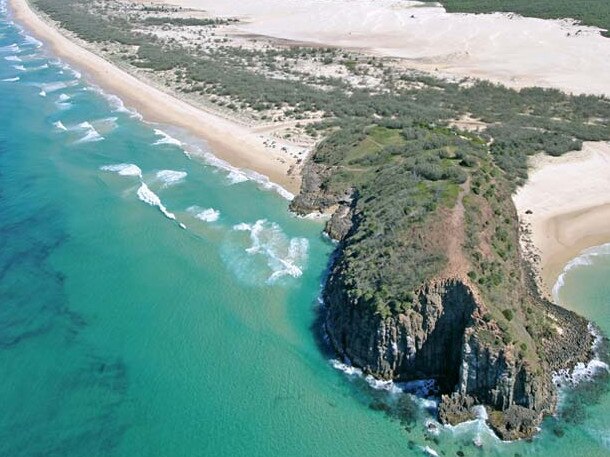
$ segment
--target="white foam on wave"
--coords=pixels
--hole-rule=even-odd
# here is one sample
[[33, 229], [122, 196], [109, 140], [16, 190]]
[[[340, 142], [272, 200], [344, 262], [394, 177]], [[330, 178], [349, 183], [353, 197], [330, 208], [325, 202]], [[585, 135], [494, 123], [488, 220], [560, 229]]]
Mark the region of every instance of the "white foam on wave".
[[150, 205], [158, 208], [167, 218], [172, 220], [176, 220], [176, 216], [172, 213], [168, 211], [161, 201], [157, 194], [150, 190], [148, 186], [144, 183], [141, 184], [137, 191], [138, 198], [142, 201]]
[[68, 95], [64, 93], [63, 93], [59, 95], [58, 100], [60, 102], [65, 102], [71, 99], [72, 98]]
[[93, 91], [107, 100], [114, 112], [120, 112], [125, 113], [130, 115], [130, 117], [135, 118], [142, 120], [142, 117], [137, 111], [126, 108], [122, 100], [118, 96], [111, 94], [106, 93], [104, 90], [99, 87], [95, 86], [91, 86], [84, 89], [87, 90]]
[[248, 177], [242, 172], [237, 170], [232, 170], [234, 171], [230, 171], [227, 177], [231, 184], [237, 184], [243, 182], [248, 181]]
[[100, 119], [94, 120], [89, 122], [97, 132], [101, 134], [106, 134], [112, 131], [118, 127], [117, 123], [118, 117], [108, 117]]
[[244, 231], [249, 232], [251, 245], [244, 250], [248, 255], [255, 256], [263, 256], [271, 272], [266, 281], [268, 284], [272, 284], [284, 276], [301, 277], [308, 253], [308, 239], [298, 237], [289, 239], [281, 229], [279, 225], [275, 223], [271, 223], [264, 219], [260, 219], [253, 224], [242, 223], [238, 224], [232, 228], [236, 231]]
[[48, 83], [39, 84], [37, 85], [41, 90], [41, 92], [46, 92], [44, 93], [49, 94], [61, 89], [77, 85], [79, 81], [71, 81], [63, 82], [65, 81], [59, 81]]
[[13, 78], [7, 78], [1, 80], [4, 82], [16, 82], [20, 80], [20, 77], [11, 77]]
[[13, 43], [13, 44], [1, 47], [0, 48], [0, 52], [16, 52], [20, 51], [20, 50], [19, 46], [15, 43]]
[[99, 134], [93, 126], [88, 122], [86, 121], [78, 124], [77, 129], [82, 130], [86, 132], [84, 136], [75, 142], [77, 144], [82, 143], [95, 142], [99, 141], [104, 140], [104, 137]]
[[438, 457], [439, 455], [434, 449], [427, 445], [425, 446], [420, 446], [420, 448], [424, 454], [430, 456], [434, 457]]
[[15, 55], [10, 55], [12, 56], [8, 56], [4, 57], [5, 60], [15, 62], [21, 62], [22, 60], [21, 58]]
[[22, 65], [13, 65], [12, 67], [17, 70], [20, 71], [25, 72], [26, 70], [26, 68]]
[[38, 48], [42, 46], [43, 44], [42, 42], [33, 37], [29, 35], [25, 35], [24, 42], [24, 43], [29, 44], [31, 44]]
[[570, 271], [575, 268], [592, 265], [595, 258], [601, 256], [610, 256], [610, 243], [590, 248], [583, 251], [576, 257], [566, 264], [562, 272], [559, 276], [552, 290], [552, 295], [555, 301], [559, 301], [559, 290], [564, 286], [566, 274]]
[[592, 347], [593, 357], [589, 362], [585, 363], [580, 362], [571, 370], [560, 370], [553, 374], [553, 382], [559, 389], [570, 388], [574, 387], [580, 383], [593, 381], [595, 377], [604, 372], [610, 372], [610, 368], [607, 363], [600, 360], [599, 349], [603, 341], [603, 337], [593, 325], [589, 323], [588, 328], [589, 332], [594, 336], [594, 341]]
[[42, 89], [39, 93], [39, 96], [44, 97], [48, 96], [47, 95], [47, 93], [43, 90]]
[[25, 68], [25, 71], [30, 72], [34, 72], [42, 70], [47, 69], [49, 68], [47, 64], [44, 64], [34, 67]]
[[182, 142], [171, 136], [165, 132], [159, 129], [154, 129], [155, 136], [156, 135], [162, 137], [153, 143], [153, 145], [159, 145], [168, 144], [178, 146], [182, 146], [183, 144]]
[[[74, 69], [69, 65], [61, 60], [56, 58], [49, 61], [50, 64], [57, 67], [61, 68], [62, 70], [70, 72], [75, 78], [80, 80], [82, 78], [82, 74], [78, 71]], [[63, 71], [60, 71], [61, 74], [63, 74]]]
[[57, 128], [57, 129], [63, 131], [67, 131], [67, 129], [64, 124], [61, 121], [57, 121], [52, 124]]
[[100, 167], [101, 170], [106, 171], [114, 172], [122, 176], [133, 176], [137, 177], [142, 178], [142, 171], [137, 165], [129, 163], [122, 163], [116, 164], [107, 165]]
[[[372, 388], [376, 390], [383, 390], [394, 394], [403, 393], [409, 393], [419, 398], [424, 399], [433, 395], [436, 391], [436, 382], [431, 379], [425, 379], [406, 382], [396, 382], [389, 380], [383, 380], [377, 379], [371, 375], [364, 375], [361, 369], [353, 366], [349, 361], [343, 362], [336, 359], [331, 359], [330, 362], [334, 368], [344, 373], [349, 377], [360, 377]], [[429, 403], [424, 401], [422, 405], [426, 407], [436, 407], [436, 402], [430, 399]]]
[[192, 206], [186, 209], [191, 214], [198, 219], [209, 223], [218, 221], [220, 215], [220, 211], [210, 208], [204, 209], [200, 207], [196, 206]]
[[167, 187], [179, 184], [183, 182], [187, 175], [187, 173], [183, 171], [169, 170], [161, 170], [156, 173], [156, 178], [163, 182], [164, 187]]
[[224, 170], [228, 172], [227, 178], [230, 184], [235, 184], [250, 180], [256, 182], [265, 190], [272, 190], [288, 200], [294, 199], [294, 194], [293, 194], [281, 186], [270, 181], [268, 177], [253, 171], [234, 167], [225, 161], [206, 151], [203, 156], [207, 163], [217, 168]]

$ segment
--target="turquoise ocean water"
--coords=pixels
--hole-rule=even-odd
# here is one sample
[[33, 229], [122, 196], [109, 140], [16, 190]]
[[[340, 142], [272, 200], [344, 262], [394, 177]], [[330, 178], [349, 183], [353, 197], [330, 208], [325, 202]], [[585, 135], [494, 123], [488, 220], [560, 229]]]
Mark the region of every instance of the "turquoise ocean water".
[[[184, 145], [164, 134], [169, 128], [145, 124], [117, 100], [87, 85], [76, 72], [58, 61], [44, 47], [11, 22], [3, 3], [0, 27], [0, 456], [405, 456], [430, 454], [571, 456], [585, 454], [590, 457], [610, 455], [610, 398], [601, 382], [575, 394], [566, 394], [563, 401], [576, 420], [550, 419], [532, 443], [498, 443], [478, 421], [454, 429], [429, 427], [431, 403], [399, 395], [391, 386], [377, 384], [375, 390], [362, 377], [336, 370], [319, 341], [316, 321], [320, 284], [333, 246], [321, 237], [321, 223], [291, 216], [285, 199], [273, 190], [213, 161], [189, 157], [188, 152], [205, 145]], [[562, 301], [581, 310], [610, 333], [610, 256], [598, 256], [588, 265], [570, 269], [559, 292]], [[380, 410], [380, 403], [390, 404], [392, 414]]]

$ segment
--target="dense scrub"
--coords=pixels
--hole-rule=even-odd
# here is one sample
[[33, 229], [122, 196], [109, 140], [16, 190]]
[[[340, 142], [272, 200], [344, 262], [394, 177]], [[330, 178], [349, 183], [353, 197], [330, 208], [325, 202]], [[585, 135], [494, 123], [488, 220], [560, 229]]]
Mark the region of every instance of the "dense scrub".
[[513, 12], [524, 16], [548, 19], [556, 19], [569, 18], [578, 20], [584, 25], [595, 26], [605, 30], [604, 35], [610, 38], [610, 3], [605, 0], [516, 0], [439, 0], [448, 12], [482, 13], [501, 12]]
[[[447, 222], [458, 200], [465, 210], [462, 248], [468, 267], [467, 275], [485, 298], [491, 312], [484, 318], [498, 322], [504, 333], [504, 344], [515, 343], [526, 356], [532, 349], [531, 337], [549, 331], [544, 317], [527, 301], [519, 251], [517, 218], [510, 197], [516, 186], [527, 178], [527, 157], [539, 152], [557, 155], [580, 148], [583, 141], [610, 140], [610, 100], [600, 96], [570, 96], [555, 90], [531, 88], [518, 91], [481, 81], [446, 82], [415, 73], [388, 68], [384, 73], [384, 89], [356, 88], [337, 78], [319, 76], [305, 80], [295, 78], [285, 59], [314, 58], [325, 63], [339, 62], [355, 70], [359, 66], [335, 50], [299, 47], [259, 50], [222, 46], [189, 49], [176, 42], [167, 43], [141, 31], [144, 25], [184, 22], [183, 26], [217, 26], [221, 23], [212, 19], [200, 22], [164, 17], [118, 22], [89, 12], [85, 0], [33, 0], [37, 7], [85, 40], [106, 43], [117, 43], [137, 47], [126, 59], [131, 65], [156, 71], [172, 71], [184, 82], [185, 92], [230, 98], [233, 109], [280, 110], [295, 119], [317, 112], [320, 120], [306, 126], [310, 133], [322, 138], [310, 161], [329, 172], [322, 175], [319, 191], [338, 198], [350, 194], [353, 200], [353, 227], [343, 242], [343, 255], [338, 259], [351, 301], [369, 304], [373, 313], [386, 317], [411, 309], [418, 288], [428, 279], [441, 273], [448, 263], [446, 240], [453, 235]], [[454, 122], [466, 115], [481, 122], [481, 132], [461, 131]], [[589, 2], [595, 4], [601, 20], [608, 20], [602, 2]], [[545, 2], [558, 15], [563, 15], [559, 2]], [[463, 9], [480, 3], [474, 1], [458, 3]], [[532, 8], [541, 2], [527, 3]], [[252, 68], [266, 69], [264, 74]], [[384, 65], [374, 61], [371, 66]]]

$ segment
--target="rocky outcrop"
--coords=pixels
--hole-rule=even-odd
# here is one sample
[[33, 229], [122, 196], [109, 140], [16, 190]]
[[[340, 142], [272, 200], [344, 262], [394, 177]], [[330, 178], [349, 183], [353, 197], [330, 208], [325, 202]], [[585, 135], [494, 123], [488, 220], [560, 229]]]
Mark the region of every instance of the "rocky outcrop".
[[427, 285], [420, 290], [412, 308], [405, 312], [386, 318], [373, 313], [369, 303], [349, 303], [339, 271], [333, 271], [325, 291], [325, 300], [327, 304], [327, 332], [335, 349], [352, 363], [375, 377], [400, 381], [435, 378], [442, 394], [439, 416], [442, 422], [454, 424], [472, 419], [474, 415], [473, 406], [484, 405], [489, 411], [489, 422], [502, 439], [514, 439], [534, 434], [544, 415], [552, 412], [556, 401], [548, 369], [537, 373], [514, 353], [513, 345], [497, 345], [495, 336], [502, 332], [492, 323], [485, 322], [482, 318], [484, 311], [467, 284], [457, 279], [440, 280]]
[[[540, 298], [534, 284], [528, 284], [527, 265], [523, 266], [524, 287], [514, 291], [517, 300], [529, 302], [550, 325], [547, 333], [533, 337], [527, 356], [523, 345], [517, 346], [489, 313], [489, 304], [484, 303], [476, 287], [467, 277], [442, 275], [427, 280], [413, 295], [412, 304], [390, 313], [381, 313], [375, 304], [352, 292], [341, 258], [345, 242], [340, 244], [324, 290], [326, 332], [336, 352], [366, 373], [385, 380], [405, 381], [421, 379], [436, 379], [441, 396], [439, 418], [443, 423], [456, 424], [479, 416], [480, 408], [484, 406], [489, 424], [502, 439], [510, 440], [533, 436], [545, 415], [553, 413], [557, 400], [551, 376], [554, 370], [569, 368], [589, 358], [593, 340], [587, 329], [588, 322], [579, 316]], [[357, 193], [353, 189], [341, 195], [330, 193], [322, 184], [329, 170], [310, 161], [305, 170], [302, 193], [292, 202], [292, 210], [302, 213], [333, 210], [333, 214], [326, 226], [327, 234], [337, 240], [348, 240], [358, 229]], [[533, 335], [524, 321], [522, 331]]]
[[449, 281], [428, 286], [421, 291], [413, 308], [406, 313], [386, 318], [372, 312], [369, 303], [349, 303], [339, 272], [334, 272], [329, 280], [325, 293], [325, 301], [328, 305], [327, 330], [334, 347], [354, 364], [361, 367], [368, 373], [381, 378], [405, 381], [414, 379], [435, 378], [446, 391], [452, 389], [459, 380], [464, 333], [473, 323], [472, 316], [476, 306], [473, 297], [461, 282]]

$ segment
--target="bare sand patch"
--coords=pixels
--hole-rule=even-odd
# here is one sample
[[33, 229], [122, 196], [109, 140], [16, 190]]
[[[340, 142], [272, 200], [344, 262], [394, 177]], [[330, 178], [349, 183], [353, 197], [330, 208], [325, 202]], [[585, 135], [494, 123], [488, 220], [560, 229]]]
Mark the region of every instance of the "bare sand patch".
[[537, 249], [539, 257], [539, 268], [543, 287], [549, 293], [566, 263], [587, 248], [610, 242], [610, 142], [585, 142], [582, 151], [569, 153], [557, 158], [541, 155], [532, 158], [530, 176], [527, 183], [517, 191], [513, 198], [521, 221], [531, 229], [531, 240]]
[[243, 21], [231, 27], [242, 32], [301, 42], [355, 49], [380, 55], [403, 58], [406, 67], [429, 71], [441, 76], [482, 78], [518, 88], [528, 86], [554, 87], [572, 93], [610, 94], [610, 39], [602, 37], [597, 28], [575, 25], [569, 20], [546, 20], [503, 13], [485, 14], [466, 14], [448, 13], [442, 8], [433, 4], [402, 0], [259, 0], [255, 1], [181, 0], [153, 0], [157, 3], [167, 3], [206, 11], [213, 16], [239, 17]]

